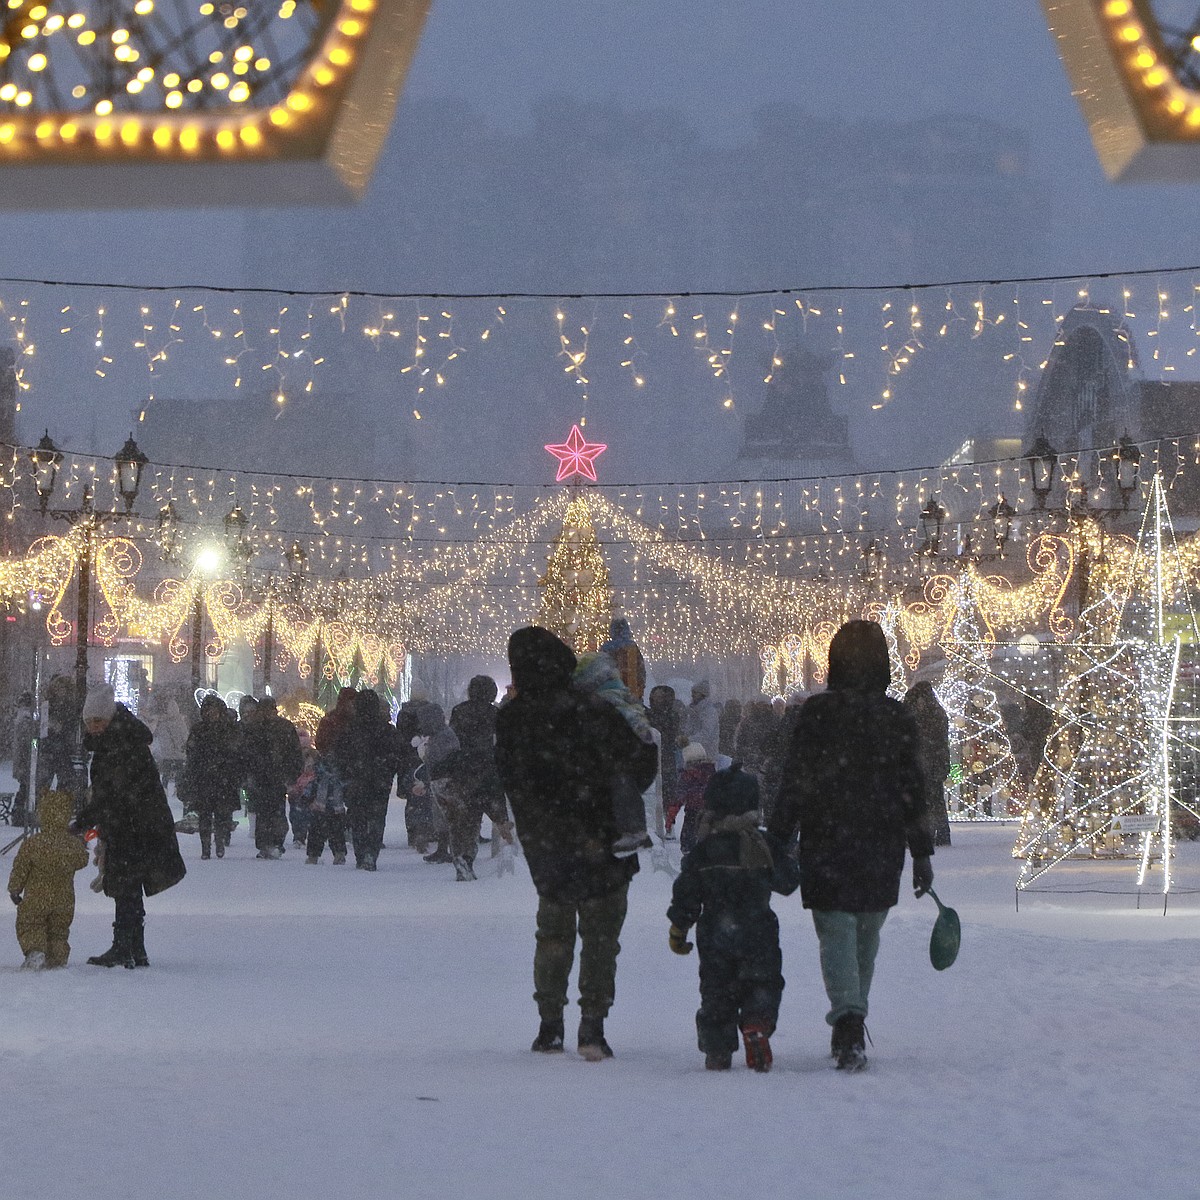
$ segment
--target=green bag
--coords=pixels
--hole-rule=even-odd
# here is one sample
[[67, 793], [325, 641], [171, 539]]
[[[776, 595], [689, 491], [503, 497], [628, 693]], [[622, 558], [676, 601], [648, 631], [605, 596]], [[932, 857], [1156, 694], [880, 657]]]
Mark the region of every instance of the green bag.
[[961, 926], [957, 912], [943, 904], [931, 888], [928, 894], [936, 901], [939, 913], [930, 937], [929, 954], [931, 963], [936, 970], [945, 970], [955, 962], [960, 947], [961, 937]]

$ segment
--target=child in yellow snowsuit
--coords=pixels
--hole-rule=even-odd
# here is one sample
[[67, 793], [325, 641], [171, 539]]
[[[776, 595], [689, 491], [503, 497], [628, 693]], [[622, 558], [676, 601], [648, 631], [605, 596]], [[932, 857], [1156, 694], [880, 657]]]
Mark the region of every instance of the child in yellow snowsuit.
[[14, 862], [8, 885], [10, 897], [17, 906], [16, 934], [28, 968], [58, 967], [67, 965], [70, 950], [68, 935], [75, 909], [74, 874], [87, 865], [89, 856], [83, 841], [67, 831], [73, 812], [72, 796], [67, 792], [51, 791], [43, 794], [38, 804], [41, 831], [24, 840]]

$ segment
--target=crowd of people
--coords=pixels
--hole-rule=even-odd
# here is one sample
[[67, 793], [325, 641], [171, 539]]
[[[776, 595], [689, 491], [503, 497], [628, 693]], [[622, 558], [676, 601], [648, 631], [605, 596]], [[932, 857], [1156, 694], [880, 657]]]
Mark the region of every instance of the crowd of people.
[[[693, 927], [700, 955], [699, 1047], [710, 1070], [729, 1070], [740, 1032], [750, 1068], [767, 1071], [784, 982], [773, 895], [799, 891], [816, 927], [835, 1060], [842, 1070], [865, 1067], [865, 1020], [881, 926], [897, 900], [905, 853], [911, 854], [916, 895], [931, 887], [933, 844], [949, 840], [940, 781], [945, 778], [945, 717], [930, 689], [917, 689], [901, 704], [885, 694], [891, 678], [886, 643], [877, 623], [849, 621], [832, 640], [827, 689], [798, 703], [717, 701], [701, 680], [685, 705], [668, 686], [646, 687], [646, 666], [626, 621], [616, 619], [604, 647], [580, 658], [552, 632], [533, 626], [515, 631], [508, 644], [511, 685], [501, 701], [493, 678], [477, 675], [450, 714], [426, 698], [407, 701], [392, 721], [377, 692], [344, 687], [311, 738], [282, 716], [273, 697], [244, 697], [235, 713], [216, 694], [204, 697], [190, 731], [176, 706], [156, 702], [141, 721], [103, 684], [89, 690], [81, 708], [91, 785], [82, 808], [62, 792], [45, 790], [39, 803], [41, 831], [24, 842], [9, 881], [27, 966], [65, 966], [82, 832], [97, 838], [98, 889], [114, 900], [113, 947], [87, 961], [100, 966], [147, 967], [144, 899], [178, 883], [186, 873], [177, 832], [197, 833], [200, 859], [223, 858], [243, 809], [249, 816], [258, 859], [278, 860], [291, 844], [318, 866], [328, 847], [334, 864], [377, 870], [393, 788], [403, 802], [406, 839], [430, 864], [452, 864], [458, 881], [473, 882], [484, 816], [490, 819], [493, 845], [519, 842], [538, 897], [533, 975], [540, 1025], [532, 1049], [545, 1054], [563, 1051], [569, 977], [579, 942], [579, 1053], [594, 1062], [612, 1055], [603, 1026], [614, 999], [619, 941], [640, 850], [678, 836], [682, 858], [668, 915], [670, 950], [686, 955]], [[172, 781], [186, 816], [176, 821], [166, 797]]]

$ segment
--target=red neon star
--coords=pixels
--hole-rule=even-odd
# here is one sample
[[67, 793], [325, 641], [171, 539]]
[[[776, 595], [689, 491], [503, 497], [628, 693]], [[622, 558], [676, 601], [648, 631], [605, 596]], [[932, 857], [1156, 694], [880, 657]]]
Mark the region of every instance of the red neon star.
[[577, 423], [572, 428], [566, 442], [562, 444], [547, 444], [543, 448], [560, 461], [555, 482], [560, 482], [577, 473], [596, 483], [597, 479], [594, 464], [595, 459], [608, 448], [606, 444], [587, 443]]

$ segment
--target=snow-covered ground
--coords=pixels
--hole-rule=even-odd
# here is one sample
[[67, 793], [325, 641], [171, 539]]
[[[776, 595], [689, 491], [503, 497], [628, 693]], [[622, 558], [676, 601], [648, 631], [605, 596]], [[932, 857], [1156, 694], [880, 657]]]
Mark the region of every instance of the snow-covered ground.
[[[935, 858], [938, 892], [961, 913], [965, 937], [958, 964], [939, 975], [926, 958], [935, 905], [906, 895], [886, 925], [873, 996], [871, 1069], [851, 1077], [831, 1070], [814, 932], [797, 898], [779, 899], [787, 983], [772, 1073], [707, 1074], [695, 1046], [696, 959], [672, 956], [666, 943], [669, 877], [646, 870], [634, 880], [609, 1035], [617, 1057], [600, 1065], [528, 1052], [537, 1022], [530, 992], [534, 894], [525, 867], [498, 879], [483, 847], [481, 881], [467, 886], [405, 848], [384, 851], [377, 874], [306, 864], [294, 849], [280, 862], [256, 861], [243, 823], [225, 860], [200, 861], [197, 838], [182, 838], [190, 875], [174, 890], [148, 902], [149, 971], [88, 967], [85, 956], [108, 946], [112, 904], [87, 889], [92, 867], [80, 874], [71, 966], [62, 972], [24, 973], [13, 933], [0, 957], [0, 1015], [5, 1105], [0, 1127], [0, 1196], [145, 1198], [514, 1197], [712, 1197], [1019, 1198], [1194, 1197], [1200, 1193], [1195, 1141], [1200, 1122], [1199, 896], [1135, 907], [1131, 895], [1026, 895], [1015, 912], [1010, 828], [955, 828], [955, 846]], [[391, 824], [388, 845], [403, 846], [402, 826]]]

